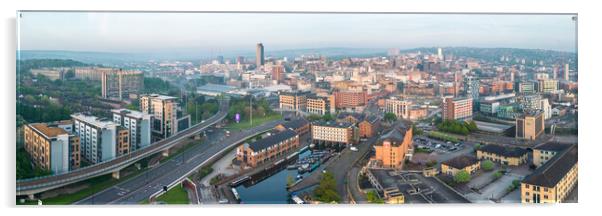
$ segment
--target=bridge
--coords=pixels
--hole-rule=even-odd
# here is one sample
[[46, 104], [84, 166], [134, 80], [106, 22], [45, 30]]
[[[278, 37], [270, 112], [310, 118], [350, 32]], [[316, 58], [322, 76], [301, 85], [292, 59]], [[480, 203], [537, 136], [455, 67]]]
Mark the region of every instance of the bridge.
[[107, 174], [112, 173], [114, 177], [119, 178], [119, 171], [124, 168], [131, 165], [140, 160], [154, 154], [168, 150], [185, 139], [198, 134], [207, 128], [223, 120], [228, 115], [229, 99], [219, 99], [220, 105], [218, 113], [201, 123], [199, 123], [172, 136], [154, 143], [145, 148], [134, 151], [129, 154], [117, 157], [112, 160], [106, 161], [68, 172], [52, 175], [27, 179], [17, 180], [16, 185], [16, 195], [27, 195], [31, 197], [35, 194], [50, 190], [92, 178]]

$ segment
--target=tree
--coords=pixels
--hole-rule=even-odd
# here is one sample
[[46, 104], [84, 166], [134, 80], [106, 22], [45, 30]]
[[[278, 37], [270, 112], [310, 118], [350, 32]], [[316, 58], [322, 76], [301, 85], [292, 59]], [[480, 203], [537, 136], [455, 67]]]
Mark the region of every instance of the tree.
[[490, 171], [493, 170], [494, 166], [494, 163], [490, 160], [486, 160], [481, 163], [481, 165], [482, 169], [486, 171]]
[[471, 176], [470, 175], [467, 171], [463, 170], [461, 170], [453, 177], [455, 182], [458, 183], [466, 183], [470, 181], [471, 180]]
[[308, 116], [307, 119], [309, 121], [316, 121], [321, 119], [321, 116], [320, 116], [316, 114], [312, 114]]
[[325, 121], [330, 121], [334, 120], [334, 117], [330, 114], [326, 114], [322, 116], [322, 119]]
[[339, 202], [341, 199], [336, 190], [336, 181], [334, 177], [330, 172], [325, 172], [327, 173], [323, 173], [320, 179], [319, 185], [314, 189], [313, 194], [315, 199], [322, 202], [328, 203], [335, 202]]
[[372, 190], [373, 191], [369, 191], [366, 195], [366, 197], [369, 203], [375, 203], [380, 204], [384, 203], [384, 200], [378, 196], [377, 192]]
[[394, 113], [388, 112], [386, 114], [385, 112], [384, 119], [385, 121], [389, 122], [393, 122], [397, 120], [397, 116]]

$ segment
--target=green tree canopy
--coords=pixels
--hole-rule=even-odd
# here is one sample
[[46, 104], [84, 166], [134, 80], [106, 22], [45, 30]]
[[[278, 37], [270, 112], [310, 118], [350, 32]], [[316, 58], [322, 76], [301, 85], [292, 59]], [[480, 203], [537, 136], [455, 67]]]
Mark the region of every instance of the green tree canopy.
[[463, 170], [460, 171], [454, 175], [454, 181], [457, 183], [466, 183], [470, 181], [471, 180], [471, 176], [470, 175], [467, 171]]

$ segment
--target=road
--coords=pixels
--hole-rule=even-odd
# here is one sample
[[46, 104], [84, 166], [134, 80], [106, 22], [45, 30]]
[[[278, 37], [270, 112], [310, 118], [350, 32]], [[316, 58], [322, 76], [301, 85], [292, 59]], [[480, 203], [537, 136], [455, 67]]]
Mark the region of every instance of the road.
[[188, 175], [221, 154], [226, 153], [228, 148], [234, 146], [255, 135], [272, 128], [283, 121], [277, 120], [243, 131], [231, 131], [232, 136], [220, 138], [219, 133], [215, 135], [209, 135], [208, 142], [194, 147], [175, 157], [166, 162], [124, 182], [118, 184], [106, 190], [78, 202], [76, 204], [136, 204], [141, 201], [147, 199], [153, 194], [161, 190], [165, 186], [169, 185]]

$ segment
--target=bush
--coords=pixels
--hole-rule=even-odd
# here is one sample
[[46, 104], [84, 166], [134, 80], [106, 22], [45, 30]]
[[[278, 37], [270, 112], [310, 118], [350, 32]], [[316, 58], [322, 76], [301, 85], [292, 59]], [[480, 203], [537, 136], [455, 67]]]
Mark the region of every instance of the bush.
[[385, 121], [389, 122], [393, 122], [397, 120], [397, 116], [394, 113], [388, 112], [386, 114], [385, 112], [384, 119]]
[[471, 132], [477, 131], [477, 127], [475, 122], [473, 121], [469, 122], [465, 122], [452, 120], [446, 120], [441, 123], [437, 124], [437, 128], [441, 131], [448, 132], [456, 134], [464, 135], [468, 135]]
[[481, 163], [482, 170], [483, 169], [485, 171], [489, 171], [493, 170], [494, 166], [494, 163], [490, 160], [486, 160]]
[[369, 203], [375, 203], [380, 204], [384, 203], [384, 200], [378, 196], [378, 194], [374, 191], [369, 191], [366, 195], [366, 197]]
[[313, 193], [315, 200], [320, 201], [326, 203], [339, 202], [341, 199], [336, 190], [336, 181], [334, 177], [330, 172], [325, 172], [327, 173], [322, 174], [319, 184], [314, 190]]
[[503, 173], [500, 171], [499, 171], [494, 174], [494, 178], [497, 179], [503, 176]]
[[470, 181], [471, 180], [471, 176], [470, 175], [467, 171], [463, 170], [461, 171], [460, 171], [454, 175], [454, 180], [455, 182], [460, 184], [462, 183], [466, 183]]
[[437, 163], [437, 161], [436, 160], [432, 160], [426, 163], [427, 168], [428, 167], [432, 167], [436, 165]]

